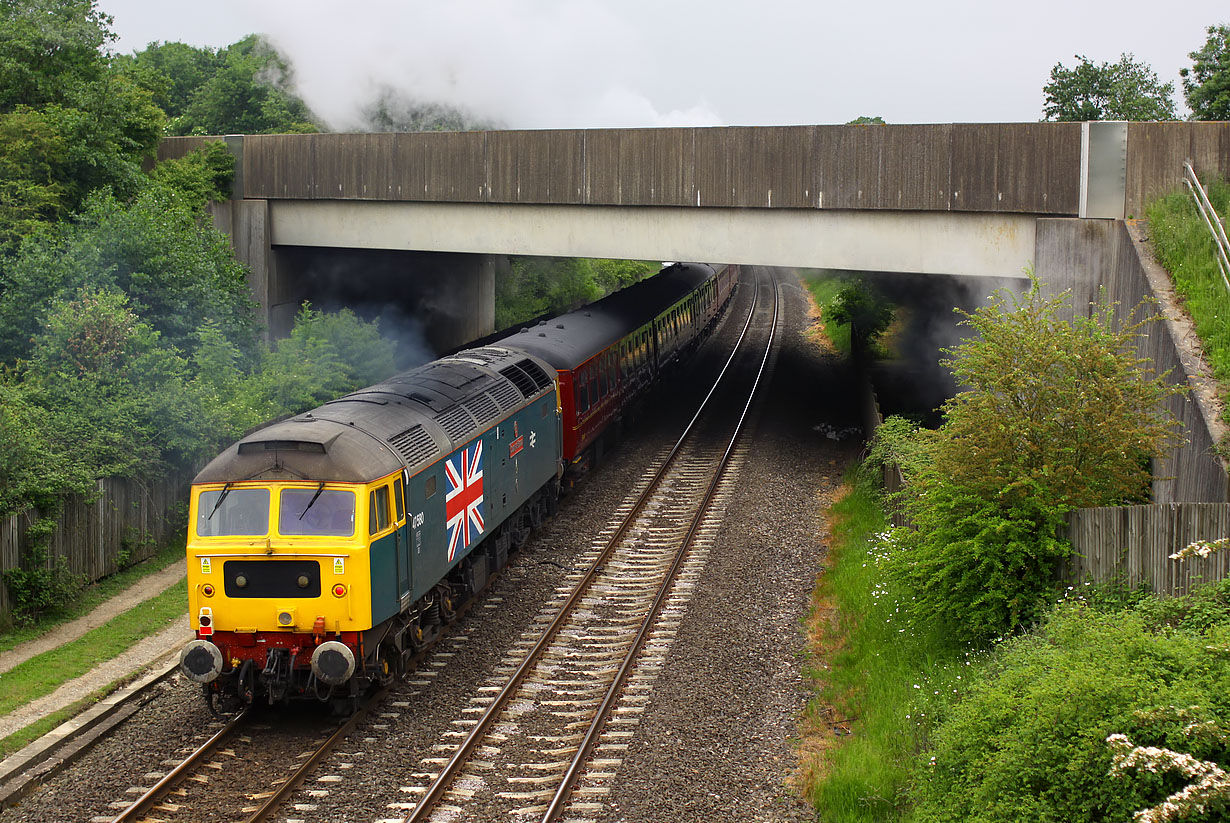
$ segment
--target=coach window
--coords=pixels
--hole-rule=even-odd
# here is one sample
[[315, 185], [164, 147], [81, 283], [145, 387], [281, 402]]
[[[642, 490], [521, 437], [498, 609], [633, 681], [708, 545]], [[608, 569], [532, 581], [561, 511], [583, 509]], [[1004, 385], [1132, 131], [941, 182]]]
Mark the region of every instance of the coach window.
[[589, 406], [586, 384], [582, 381], [577, 383], [575, 390], [575, 403], [578, 416], [583, 414], [587, 411]]
[[605, 397], [608, 393], [608, 371], [606, 359], [604, 356], [598, 365], [598, 398]]
[[370, 492], [369, 505], [369, 534], [376, 534], [389, 526], [389, 488], [386, 484]]

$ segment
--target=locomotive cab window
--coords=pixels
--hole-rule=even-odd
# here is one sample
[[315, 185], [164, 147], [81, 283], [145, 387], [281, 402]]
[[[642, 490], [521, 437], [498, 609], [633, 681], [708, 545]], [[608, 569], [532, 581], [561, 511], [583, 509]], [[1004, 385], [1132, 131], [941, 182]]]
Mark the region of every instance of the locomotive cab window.
[[354, 518], [357, 498], [353, 492], [342, 490], [327, 490], [322, 488], [288, 488], [283, 490], [279, 497], [278, 532], [286, 536], [319, 536], [352, 537], [355, 531]]
[[369, 507], [369, 534], [376, 534], [389, 526], [389, 489], [386, 484], [370, 492]]
[[405, 502], [403, 481], [399, 478], [394, 481], [394, 498], [396, 514], [395, 522], [401, 522], [405, 517]]
[[206, 537], [225, 536], [264, 536], [269, 532], [270, 489], [235, 489], [228, 486], [221, 489], [202, 491], [198, 498], [198, 505], [196, 529], [198, 536]]
[[436, 492], [436, 475], [432, 475], [426, 478], [424, 486], [424, 498], [432, 498]]

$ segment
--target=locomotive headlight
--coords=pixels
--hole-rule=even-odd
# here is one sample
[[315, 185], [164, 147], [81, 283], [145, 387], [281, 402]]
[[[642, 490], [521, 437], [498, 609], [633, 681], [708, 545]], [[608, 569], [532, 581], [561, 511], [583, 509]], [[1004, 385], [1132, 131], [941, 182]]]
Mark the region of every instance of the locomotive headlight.
[[292, 627], [295, 623], [295, 609], [284, 609], [277, 612], [277, 622], [280, 627]]
[[248, 583], [247, 577], [241, 574], [235, 578], [235, 585], [239, 588], [245, 588]]
[[297, 583], [300, 588], [307, 588], [310, 583], [309, 577], [305, 574], [300, 574], [297, 579]]

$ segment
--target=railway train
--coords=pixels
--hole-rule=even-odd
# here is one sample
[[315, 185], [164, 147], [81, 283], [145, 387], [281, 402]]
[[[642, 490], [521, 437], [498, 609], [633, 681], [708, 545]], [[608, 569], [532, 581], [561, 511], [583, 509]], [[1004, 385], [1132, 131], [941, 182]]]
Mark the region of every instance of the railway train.
[[555, 508], [562, 487], [584, 474], [616, 422], [644, 397], [646, 388], [708, 333], [726, 306], [737, 284], [738, 268], [674, 263], [655, 275], [577, 311], [543, 321], [477, 348], [465, 349], [258, 430], [235, 443], [206, 466], [191, 483], [187, 548], [189, 609], [196, 636], [181, 652], [180, 670], [202, 686], [212, 709], [313, 698], [348, 706], [374, 684], [391, 681], [429, 643]]

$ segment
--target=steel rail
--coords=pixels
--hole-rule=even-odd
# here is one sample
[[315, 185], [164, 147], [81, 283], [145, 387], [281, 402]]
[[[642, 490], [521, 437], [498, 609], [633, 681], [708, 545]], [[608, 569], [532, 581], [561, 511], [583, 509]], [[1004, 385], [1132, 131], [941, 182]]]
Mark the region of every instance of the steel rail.
[[505, 707], [587, 592], [600, 571], [606, 564], [633, 522], [668, 471], [729, 368], [745, 339], [755, 313], [759, 297], [757, 292], [744, 326], [724, 366], [695, 414], [645, 489], [640, 495], [630, 511], [536, 643], [477, 722], [469, 734], [417, 803], [404, 823], [423, 823], [437, 805]]
[[771, 281], [773, 288], [773, 315], [769, 336], [761, 362], [741, 414], [706, 492], [656, 597], [604, 698], [572, 761], [542, 818], [542, 823], [552, 823], [559, 818], [571, 796], [581, 770], [587, 762], [612, 710], [665, 603], [674, 581], [683, 565], [688, 549], [700, 528], [719, 486], [758, 390], [776, 336], [778, 321], [778, 291], [776, 281]]
[[314, 767], [342, 740], [352, 732], [357, 725], [365, 719], [371, 707], [380, 704], [387, 695], [390, 688], [386, 686], [378, 690], [325, 740], [310, 757], [306, 758], [300, 766], [252, 815], [245, 819], [244, 823], [258, 823], [271, 815], [289, 794], [303, 782]]
[[128, 807], [121, 811], [110, 823], [119, 823], [134, 820], [146, 813], [173, 788], [184, 777], [186, 772], [198, 764], [204, 757], [215, 749], [219, 743], [247, 721], [251, 709], [245, 708], [222, 728], [155, 784]]

